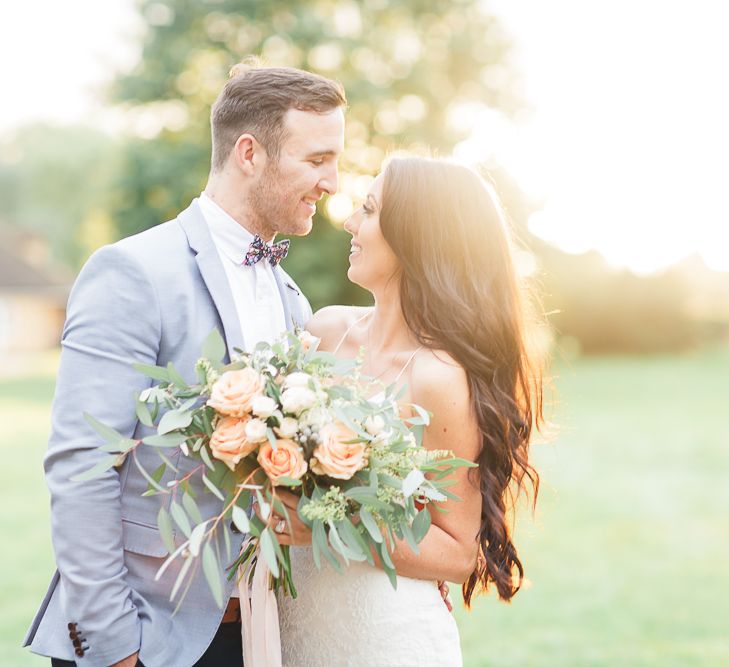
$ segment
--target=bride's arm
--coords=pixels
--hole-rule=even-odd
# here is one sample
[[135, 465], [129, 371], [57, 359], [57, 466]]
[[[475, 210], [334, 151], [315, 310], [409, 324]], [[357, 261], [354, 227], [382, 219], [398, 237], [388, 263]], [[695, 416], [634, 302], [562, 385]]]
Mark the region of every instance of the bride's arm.
[[[430, 507], [432, 525], [419, 547], [420, 553], [416, 555], [404, 541], [399, 543], [392, 557], [398, 573], [407, 577], [434, 580], [445, 580], [458, 583], [465, 582], [475, 567], [478, 550], [477, 538], [480, 522], [482, 500], [477, 469], [460, 469], [452, 476], [457, 482], [447, 489], [459, 497], [461, 501], [449, 500], [440, 504], [446, 513]], [[443, 353], [431, 354], [418, 358], [411, 375], [412, 401], [430, 411], [433, 416], [424, 433], [423, 444], [427, 449], [450, 450], [457, 456], [474, 462], [480, 450], [481, 437], [471, 405], [469, 389], [465, 372]]]

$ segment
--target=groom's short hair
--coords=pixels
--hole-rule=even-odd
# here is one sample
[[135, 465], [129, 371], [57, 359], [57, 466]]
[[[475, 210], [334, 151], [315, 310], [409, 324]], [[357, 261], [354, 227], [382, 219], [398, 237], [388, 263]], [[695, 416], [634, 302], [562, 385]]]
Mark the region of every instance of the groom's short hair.
[[229, 79], [212, 108], [211, 118], [212, 134], [212, 167], [215, 172], [223, 167], [240, 134], [250, 133], [258, 140], [272, 159], [278, 159], [284, 135], [284, 117], [289, 108], [324, 113], [346, 105], [346, 98], [341, 84], [316, 74], [289, 67], [264, 67], [256, 58], [250, 58], [232, 67]]

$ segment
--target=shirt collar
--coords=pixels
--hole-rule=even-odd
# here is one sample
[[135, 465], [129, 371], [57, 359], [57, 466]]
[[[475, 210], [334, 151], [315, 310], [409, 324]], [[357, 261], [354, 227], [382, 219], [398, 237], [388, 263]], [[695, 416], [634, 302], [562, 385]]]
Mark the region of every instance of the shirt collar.
[[220, 250], [232, 261], [237, 265], [243, 264], [248, 248], [254, 237], [250, 232], [237, 222], [203, 191], [199, 198], [199, 204], [214, 241]]

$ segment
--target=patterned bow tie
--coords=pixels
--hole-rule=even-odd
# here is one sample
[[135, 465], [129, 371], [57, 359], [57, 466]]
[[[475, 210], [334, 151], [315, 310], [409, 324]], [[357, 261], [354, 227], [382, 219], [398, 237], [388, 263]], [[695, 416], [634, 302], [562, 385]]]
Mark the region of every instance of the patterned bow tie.
[[274, 244], [266, 244], [259, 235], [255, 235], [253, 242], [249, 245], [244, 262], [245, 266], [252, 266], [262, 259], [267, 258], [272, 267], [277, 266], [279, 262], [287, 256], [289, 248], [289, 240], [284, 240]]

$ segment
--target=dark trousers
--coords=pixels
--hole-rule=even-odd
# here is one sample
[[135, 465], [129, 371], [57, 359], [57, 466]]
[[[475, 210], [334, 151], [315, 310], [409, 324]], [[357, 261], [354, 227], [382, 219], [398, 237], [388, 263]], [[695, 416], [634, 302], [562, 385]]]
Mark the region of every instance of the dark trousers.
[[[194, 667], [241, 667], [243, 663], [243, 653], [240, 623], [233, 622], [221, 624], [212, 642], [199, 661], [195, 663]], [[52, 667], [74, 667], [78, 663], [51, 658]], [[139, 659], [135, 667], [145, 667]], [[147, 667], [165, 667], [163, 666], [151, 665]]]

